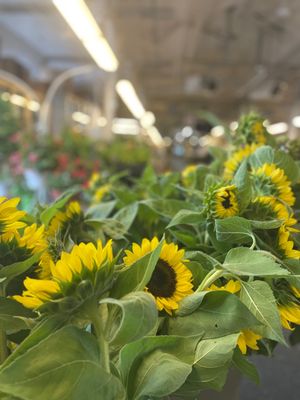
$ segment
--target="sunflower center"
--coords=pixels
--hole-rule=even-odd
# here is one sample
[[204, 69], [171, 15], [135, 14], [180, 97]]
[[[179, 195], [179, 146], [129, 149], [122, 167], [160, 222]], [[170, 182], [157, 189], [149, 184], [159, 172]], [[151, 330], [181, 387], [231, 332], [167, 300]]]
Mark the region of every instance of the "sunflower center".
[[223, 196], [222, 197], [223, 200], [221, 201], [222, 205], [225, 209], [229, 209], [232, 205], [231, 204], [231, 196], [230, 192], [226, 191], [227, 195], [227, 197]]
[[147, 286], [150, 293], [157, 297], [171, 297], [174, 293], [176, 289], [176, 274], [172, 267], [168, 263], [163, 260], [159, 259], [151, 278]]

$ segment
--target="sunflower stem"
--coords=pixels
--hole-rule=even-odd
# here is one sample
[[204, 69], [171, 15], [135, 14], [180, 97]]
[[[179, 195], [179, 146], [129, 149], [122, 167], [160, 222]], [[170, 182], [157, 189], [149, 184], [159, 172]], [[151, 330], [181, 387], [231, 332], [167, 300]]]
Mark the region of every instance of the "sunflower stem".
[[209, 287], [212, 283], [218, 279], [226, 273], [225, 271], [218, 269], [214, 269], [208, 273], [199, 286], [196, 291], [196, 292], [200, 292], [204, 290], [205, 288]]
[[[0, 329], [0, 364], [1, 364], [5, 361], [8, 356], [7, 342], [6, 333], [4, 329]], [[5, 288], [3, 284], [0, 284], [0, 295], [1, 297], [5, 297]]]
[[109, 346], [108, 342], [105, 337], [105, 325], [107, 318], [107, 304], [102, 304], [93, 311], [92, 316], [92, 322], [94, 326], [100, 352], [101, 360], [102, 365], [106, 372], [110, 373], [110, 361]]

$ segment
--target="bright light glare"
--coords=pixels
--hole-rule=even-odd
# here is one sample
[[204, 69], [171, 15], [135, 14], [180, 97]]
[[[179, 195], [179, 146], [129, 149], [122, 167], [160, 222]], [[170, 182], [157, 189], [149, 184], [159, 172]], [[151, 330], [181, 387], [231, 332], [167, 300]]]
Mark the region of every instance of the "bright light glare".
[[182, 131], [180, 131], [176, 133], [175, 136], [175, 141], [179, 143], [183, 143], [184, 142], [184, 138], [182, 134]]
[[299, 128], [300, 128], [300, 115], [298, 115], [294, 117], [293, 116], [292, 123], [294, 126], [294, 127]]
[[140, 128], [137, 120], [128, 118], [116, 118], [113, 120], [112, 127], [112, 131], [114, 134], [127, 135], [138, 135], [140, 132]]
[[89, 124], [91, 119], [90, 116], [84, 113], [77, 111], [72, 114], [72, 118], [74, 121], [82, 124], [85, 125]]
[[27, 103], [27, 100], [22, 96], [16, 94], [12, 94], [10, 97], [10, 101], [11, 103], [20, 107], [26, 107]]
[[182, 136], [185, 138], [191, 137], [193, 133], [193, 128], [191, 126], [187, 126], [183, 128], [182, 131]]
[[238, 123], [237, 121], [233, 121], [229, 124], [229, 128], [233, 131], [235, 131], [238, 127]]
[[27, 108], [28, 106], [28, 109], [34, 112], [36, 112], [40, 110], [40, 105], [37, 101], [31, 100], [32, 101], [28, 101]]
[[213, 127], [211, 131], [211, 135], [214, 137], [220, 137], [224, 135], [225, 131], [224, 127], [220, 125]]
[[144, 116], [145, 112], [145, 110], [132, 84], [129, 80], [121, 80], [117, 82], [116, 86], [116, 90], [119, 95], [129, 110], [135, 118], [140, 119]]
[[155, 117], [153, 113], [149, 111], [146, 111], [142, 117], [141, 116], [140, 122], [142, 127], [146, 129], [149, 128], [154, 125], [155, 121], [156, 121]]
[[280, 122], [278, 123], [272, 124], [267, 127], [268, 132], [273, 135], [281, 134], [287, 132], [288, 130], [288, 124], [284, 122]]
[[76, 35], [82, 42], [98, 66], [106, 71], [116, 71], [118, 67], [118, 61], [116, 57], [104, 36], [101, 30], [89, 9], [83, 0], [52, 0], [54, 4]]
[[105, 127], [107, 124], [107, 119], [104, 117], [102, 116], [97, 119], [97, 123], [99, 127]]

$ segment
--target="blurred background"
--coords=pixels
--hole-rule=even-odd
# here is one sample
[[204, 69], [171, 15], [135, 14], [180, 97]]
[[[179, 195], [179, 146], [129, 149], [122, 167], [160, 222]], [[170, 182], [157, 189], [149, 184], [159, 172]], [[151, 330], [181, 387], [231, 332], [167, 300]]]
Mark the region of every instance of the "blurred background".
[[125, 0], [0, 0], [0, 154], [1, 164], [0, 193], [23, 194], [23, 202], [30, 202], [31, 192], [43, 202], [48, 201], [74, 183], [86, 184], [94, 170], [108, 170], [114, 172], [128, 170], [133, 176], [138, 175], [147, 162], [152, 162], [157, 171], [180, 170], [186, 165], [210, 160], [208, 146], [226, 146], [226, 128], [235, 129], [239, 115], [250, 110], [257, 110], [264, 115], [270, 133], [295, 138], [299, 135], [300, 117], [299, 103], [300, 47], [298, 31], [300, 16], [300, 2], [295, 0]]
[[[0, 195], [22, 196], [22, 208], [30, 210], [36, 201], [50, 202], [71, 185], [78, 184], [88, 187], [94, 172], [106, 174], [129, 172], [132, 177], [139, 176], [146, 164], [151, 163], [157, 171], [180, 170], [187, 165], [210, 161], [209, 146], [227, 147], [226, 132], [237, 128], [237, 121], [241, 113], [253, 110], [262, 113], [269, 133], [285, 140], [299, 138], [300, 120], [300, 2], [296, 0], [17, 0], [0, 0]], [[299, 348], [294, 347], [293, 354], [279, 351], [279, 364], [255, 360], [262, 373], [262, 385], [260, 389], [243, 381], [239, 399], [282, 399], [284, 394], [289, 395], [289, 400], [298, 399], [299, 385]], [[281, 388], [274, 390], [274, 384], [283, 371], [290, 376], [284, 378]]]

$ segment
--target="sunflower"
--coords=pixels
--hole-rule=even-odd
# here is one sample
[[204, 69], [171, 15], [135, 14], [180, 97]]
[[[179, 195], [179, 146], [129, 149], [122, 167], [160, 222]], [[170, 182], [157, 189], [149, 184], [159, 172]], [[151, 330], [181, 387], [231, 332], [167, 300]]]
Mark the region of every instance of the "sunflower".
[[253, 154], [260, 145], [256, 143], [252, 143], [251, 145], [248, 144], [244, 147], [234, 152], [229, 159], [225, 162], [224, 167], [224, 177], [227, 181], [228, 180], [232, 179], [235, 173], [243, 161], [248, 158], [251, 154]]
[[29, 226], [24, 229], [23, 233], [17, 232], [14, 234], [8, 234], [0, 236], [0, 265], [9, 265], [18, 262], [24, 261], [29, 258], [35, 254], [44, 252], [47, 247], [47, 242], [44, 236], [44, 225], [38, 228], [36, 224], [32, 224], [34, 225]]
[[182, 183], [183, 181], [184, 186], [189, 186], [192, 184], [194, 175], [196, 171], [197, 167], [197, 165], [191, 165], [193, 164], [186, 166], [183, 170], [181, 174], [182, 178]]
[[[188, 260], [184, 260], [184, 249], [179, 250], [177, 245], [173, 243], [169, 243], [164, 242], [161, 251], [160, 256], [150, 280], [146, 286], [145, 291], [149, 292], [155, 299], [158, 311], [165, 310], [170, 316], [179, 306], [179, 302], [185, 297], [192, 293], [193, 293], [192, 274], [185, 264]], [[143, 238], [141, 246], [135, 243], [132, 246], [132, 251], [128, 250], [125, 251], [126, 255], [124, 258], [124, 262], [126, 266], [130, 266], [157, 247], [159, 242], [155, 236], [151, 241]]]
[[237, 344], [242, 354], [246, 354], [247, 352], [247, 347], [251, 348], [253, 350], [259, 350], [258, 346], [257, 341], [261, 339], [262, 337], [261, 335], [257, 334], [251, 330], [242, 330], [240, 334]]
[[64, 234], [68, 226], [73, 223], [77, 223], [81, 221], [82, 217], [82, 211], [80, 205], [77, 201], [72, 201], [66, 207], [65, 211], [58, 211], [51, 221], [47, 231], [48, 236], [55, 237], [59, 231], [63, 234]]
[[251, 144], [253, 142], [263, 146], [266, 143], [268, 135], [267, 131], [264, 125], [264, 119], [258, 114], [252, 111], [251, 113], [241, 116], [240, 121], [239, 119], [238, 127], [236, 131], [238, 141], [246, 142]]
[[91, 189], [93, 189], [100, 180], [101, 178], [101, 174], [97, 172], [94, 172], [91, 176], [89, 181], [88, 182], [88, 187]]
[[97, 246], [91, 243], [82, 243], [74, 246], [70, 253], [62, 252], [61, 257], [56, 263], [51, 262], [51, 274], [50, 279], [32, 279], [28, 277], [24, 280], [24, 286], [26, 289], [21, 296], [13, 296], [14, 299], [28, 308], [36, 308], [50, 301], [60, 299], [69, 296], [72, 291], [80, 282], [88, 280], [94, 283], [96, 274], [107, 261], [111, 263], [113, 259], [112, 246], [111, 240], [103, 247], [101, 241], [97, 241]]
[[214, 198], [214, 213], [215, 217], [220, 218], [225, 218], [234, 216], [238, 214], [239, 210], [238, 203], [236, 195], [236, 188], [234, 184], [229, 186], [221, 187], [215, 191]]
[[111, 185], [107, 184], [105, 185], [103, 185], [96, 189], [95, 193], [93, 197], [93, 202], [96, 203], [101, 202], [101, 201], [106, 194], [110, 191], [111, 187]]
[[26, 226], [25, 222], [20, 221], [25, 215], [26, 213], [17, 209], [17, 205], [19, 204], [20, 200], [19, 198], [14, 198], [9, 200], [5, 197], [0, 197], [0, 235], [13, 235], [17, 230], [22, 228]]
[[266, 129], [263, 124], [263, 121], [261, 120], [254, 122], [251, 128], [251, 132], [253, 136], [254, 140], [254, 142], [261, 144], [265, 144], [266, 142]]
[[260, 167], [252, 171], [252, 175], [256, 184], [256, 189], [259, 193], [259, 195], [267, 196], [271, 195], [276, 197], [285, 203], [290, 206], [294, 205], [295, 201], [295, 197], [291, 187], [291, 183], [288, 179], [283, 169], [279, 168], [274, 164], [265, 163]]
[[239, 292], [241, 288], [241, 285], [239, 281], [230, 280], [224, 285], [219, 287], [214, 284], [213, 284], [207, 289], [205, 290], [214, 291], [225, 291], [229, 292], [233, 294]]
[[42, 254], [40, 258], [39, 267], [37, 271], [39, 279], [48, 279], [51, 275], [51, 265], [54, 261], [54, 264], [59, 259], [64, 248], [63, 244], [61, 241], [54, 237], [54, 238], [48, 236], [47, 239], [47, 248]]
[[284, 305], [279, 305], [278, 309], [279, 311], [282, 326], [287, 329], [289, 330], [293, 330], [292, 324], [300, 325], [300, 307], [297, 303], [293, 302], [289, 302], [288, 304]]
[[253, 204], [260, 204], [263, 208], [263, 215], [265, 219], [266, 213], [270, 212], [270, 216], [277, 219], [282, 220], [287, 229], [294, 232], [298, 232], [298, 229], [294, 228], [293, 229], [293, 225], [297, 224], [297, 219], [295, 219], [293, 214], [289, 207], [288, 207], [273, 196], [258, 196], [253, 200]]
[[283, 225], [279, 228], [278, 232], [277, 243], [279, 248], [284, 255], [289, 258], [296, 259], [300, 259], [300, 251], [296, 249], [294, 249], [294, 241], [290, 238], [291, 234], [289, 229], [284, 225]]

